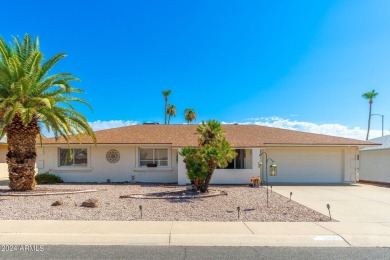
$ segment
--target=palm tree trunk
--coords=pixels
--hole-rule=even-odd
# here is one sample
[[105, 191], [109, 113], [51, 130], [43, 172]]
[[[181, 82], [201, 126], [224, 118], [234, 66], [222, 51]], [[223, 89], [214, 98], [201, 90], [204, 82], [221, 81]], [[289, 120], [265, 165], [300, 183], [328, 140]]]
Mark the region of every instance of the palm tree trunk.
[[166, 97], [165, 99], [165, 103], [164, 118], [164, 124], [167, 124], [167, 107], [168, 101]]
[[211, 172], [209, 172], [205, 180], [202, 189], [201, 187], [201, 192], [204, 193], [208, 192], [209, 184], [211, 180], [213, 172], [214, 172], [214, 170]]
[[370, 100], [369, 104], [370, 104], [369, 108], [369, 112], [368, 125], [366, 140], [368, 140], [369, 136], [370, 128], [371, 115], [372, 109], [372, 100]]
[[9, 186], [11, 190], [18, 191], [32, 190], [35, 186], [35, 174], [36, 152], [36, 137], [40, 130], [36, 118], [33, 118], [31, 122], [27, 126], [23, 125], [22, 120], [19, 115], [15, 115], [11, 124], [5, 128], [7, 134], [8, 150], [6, 157], [6, 161], [8, 165], [9, 177], [10, 182]]

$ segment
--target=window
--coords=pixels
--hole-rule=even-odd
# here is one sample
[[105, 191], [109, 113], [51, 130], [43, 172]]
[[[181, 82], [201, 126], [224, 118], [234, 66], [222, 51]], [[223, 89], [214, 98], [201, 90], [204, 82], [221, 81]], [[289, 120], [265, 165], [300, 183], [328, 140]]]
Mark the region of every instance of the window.
[[139, 166], [142, 167], [146, 167], [151, 165], [157, 167], [167, 167], [168, 165], [168, 149], [166, 148], [140, 148], [139, 151]]
[[86, 148], [62, 149], [61, 147], [59, 150], [59, 167], [87, 167], [88, 163], [88, 152]]
[[228, 164], [228, 166], [224, 169], [252, 169], [252, 153], [251, 149], [235, 149], [235, 151], [237, 154], [237, 155], [232, 162]]

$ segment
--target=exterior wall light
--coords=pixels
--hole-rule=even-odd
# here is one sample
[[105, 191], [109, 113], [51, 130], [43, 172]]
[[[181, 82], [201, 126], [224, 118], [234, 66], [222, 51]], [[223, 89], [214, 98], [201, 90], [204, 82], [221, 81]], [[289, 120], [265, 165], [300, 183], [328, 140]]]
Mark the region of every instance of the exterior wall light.
[[270, 176], [277, 176], [277, 166], [275, 164], [271, 164], [273, 165], [270, 165]]

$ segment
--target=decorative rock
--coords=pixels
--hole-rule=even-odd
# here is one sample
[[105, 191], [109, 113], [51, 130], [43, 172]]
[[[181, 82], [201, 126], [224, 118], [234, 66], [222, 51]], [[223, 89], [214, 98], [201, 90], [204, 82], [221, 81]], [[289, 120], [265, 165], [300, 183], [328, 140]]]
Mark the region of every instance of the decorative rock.
[[98, 207], [98, 203], [99, 204], [97, 199], [89, 199], [85, 201], [80, 205], [83, 207], [87, 207], [94, 208]]
[[190, 185], [186, 185], [186, 190], [195, 190], [195, 188], [196, 190], [195, 185], [194, 185], [188, 184]]
[[63, 201], [60, 200], [56, 200], [58, 201], [53, 202], [51, 206], [58, 206], [63, 205]]

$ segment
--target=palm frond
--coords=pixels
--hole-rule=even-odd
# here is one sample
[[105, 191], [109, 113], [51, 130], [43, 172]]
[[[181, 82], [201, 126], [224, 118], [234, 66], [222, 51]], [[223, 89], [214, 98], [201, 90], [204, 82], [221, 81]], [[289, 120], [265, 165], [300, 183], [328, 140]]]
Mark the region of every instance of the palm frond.
[[7, 128], [13, 121], [16, 115], [25, 127], [29, 127], [30, 123], [34, 122], [45, 127], [48, 131], [52, 131], [56, 138], [62, 136], [67, 142], [70, 140], [69, 136], [74, 135], [76, 139], [79, 139], [79, 135], [89, 135], [96, 143], [96, 138], [85, 117], [74, 109], [73, 102], [80, 103], [87, 105], [92, 111], [92, 108], [84, 99], [72, 96], [72, 94], [84, 93], [82, 89], [72, 87], [72, 82], [80, 80], [69, 73], [60, 73], [48, 76], [48, 74], [55, 64], [67, 55], [63, 53], [56, 54], [43, 63], [43, 55], [39, 49], [39, 40], [37, 36], [34, 40], [27, 33], [22, 40], [16, 37], [13, 38], [13, 46], [9, 45], [0, 36], [0, 126], [1, 128], [0, 135], [6, 132]]
[[65, 53], [59, 53], [50, 58], [45, 62], [42, 64], [40, 73], [37, 76], [37, 80], [40, 81], [45, 77], [50, 70], [51, 69], [53, 68], [55, 64], [63, 58], [67, 56], [66, 55]]

